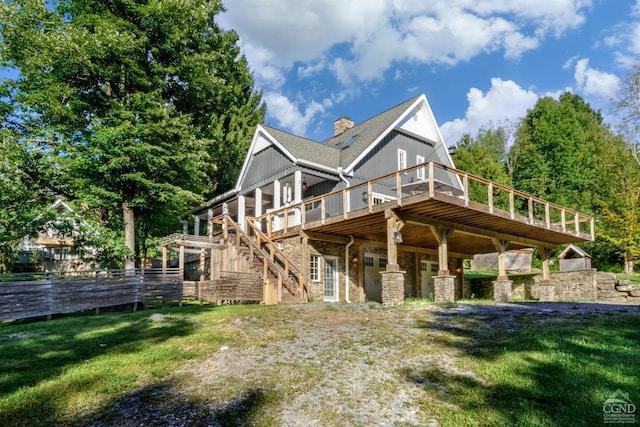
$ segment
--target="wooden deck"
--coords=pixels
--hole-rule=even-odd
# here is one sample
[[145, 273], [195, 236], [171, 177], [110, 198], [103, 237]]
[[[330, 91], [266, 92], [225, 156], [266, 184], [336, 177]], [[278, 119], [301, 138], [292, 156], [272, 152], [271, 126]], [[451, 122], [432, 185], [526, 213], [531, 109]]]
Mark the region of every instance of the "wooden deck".
[[[593, 218], [573, 210], [461, 171], [430, 162], [372, 180], [368, 182], [307, 200], [302, 203], [271, 212], [258, 218], [270, 238], [283, 237], [303, 231], [320, 238], [333, 239], [350, 236], [363, 241], [387, 242], [387, 219], [391, 214], [401, 222], [402, 245], [415, 248], [436, 249], [439, 245], [433, 229], [451, 230], [448, 242], [450, 253], [463, 256], [496, 251], [496, 241], [508, 242], [508, 249], [531, 247], [552, 248], [562, 244], [590, 241], [594, 239]], [[402, 177], [422, 167], [428, 172], [420, 191], [407, 192], [407, 184], [402, 185]], [[395, 199], [381, 204], [374, 204], [373, 191], [376, 186], [396, 189]], [[353, 210], [349, 209], [350, 201], [359, 195], [367, 196], [367, 207]], [[434, 177], [447, 174], [454, 186], [443, 186], [441, 180]], [[332, 216], [327, 208], [331, 204], [334, 211]]]

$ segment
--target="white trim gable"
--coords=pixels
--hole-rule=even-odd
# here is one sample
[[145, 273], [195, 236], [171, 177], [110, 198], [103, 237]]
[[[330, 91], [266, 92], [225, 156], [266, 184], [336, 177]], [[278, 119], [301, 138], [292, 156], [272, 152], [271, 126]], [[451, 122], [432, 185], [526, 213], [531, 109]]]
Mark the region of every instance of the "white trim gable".
[[391, 132], [395, 129], [399, 128], [415, 134], [435, 143], [434, 150], [443, 150], [443, 158], [449, 162], [444, 165], [453, 167], [453, 162], [449, 154], [432, 111], [428, 102], [426, 95], [422, 94], [383, 132], [345, 168], [345, 173], [350, 176], [352, 175], [356, 166], [365, 157]]
[[237, 192], [241, 190], [241, 185], [246, 175], [252, 156], [259, 152], [272, 146], [274, 146], [295, 164], [299, 160], [271, 135], [262, 125], [258, 125], [255, 132], [249, 149], [246, 156], [241, 170], [236, 181], [235, 190]]

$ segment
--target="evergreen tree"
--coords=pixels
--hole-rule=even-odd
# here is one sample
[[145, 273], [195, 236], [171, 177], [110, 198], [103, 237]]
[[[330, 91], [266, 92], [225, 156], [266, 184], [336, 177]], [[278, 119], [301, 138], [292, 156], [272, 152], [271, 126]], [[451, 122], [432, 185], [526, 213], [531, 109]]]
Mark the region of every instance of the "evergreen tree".
[[[125, 268], [133, 268], [133, 256], [139, 249], [135, 242], [135, 235], [157, 236], [167, 232], [167, 223], [177, 225], [179, 213], [232, 182], [249, 143], [255, 125], [263, 120], [264, 112], [260, 94], [256, 92], [245, 60], [239, 53], [236, 33], [218, 28], [213, 18], [224, 8], [219, 1], [195, 0], [69, 0], [58, 2], [19, 0], [0, 5], [2, 66], [16, 68], [21, 73], [17, 79], [3, 83], [17, 112], [13, 119], [28, 128], [30, 137], [38, 137], [41, 142], [39, 151], [57, 154], [56, 168], [64, 172], [65, 180], [54, 181], [58, 191], [82, 200], [101, 220], [104, 226], [123, 231], [126, 249]], [[145, 225], [136, 232], [135, 219], [143, 216]]]

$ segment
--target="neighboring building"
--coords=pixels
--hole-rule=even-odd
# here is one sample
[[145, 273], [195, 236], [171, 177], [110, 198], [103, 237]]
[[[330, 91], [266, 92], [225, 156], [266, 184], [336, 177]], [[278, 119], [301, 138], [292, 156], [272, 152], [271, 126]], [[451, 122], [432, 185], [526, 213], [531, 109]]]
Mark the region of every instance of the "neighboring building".
[[[272, 260], [281, 252], [287, 268], [296, 268], [303, 300], [401, 302], [406, 296], [450, 300], [465, 296], [462, 277], [462, 259], [481, 253], [538, 247], [545, 253], [559, 244], [593, 239], [592, 218], [564, 208], [562, 214], [572, 218], [561, 227], [550, 221], [557, 209], [546, 204], [547, 218], [536, 216], [546, 202], [468, 175], [455, 169], [426, 97], [422, 94], [357, 125], [345, 116], [334, 123], [334, 136], [320, 143], [263, 125], [257, 127], [235, 187], [189, 212], [193, 219], [186, 227], [179, 244], [193, 253], [201, 252], [199, 274], [215, 279], [220, 273], [253, 268], [240, 260], [238, 244], [243, 239], [256, 248], [269, 240], [271, 247], [262, 246]], [[212, 219], [228, 213], [239, 229], [236, 240], [226, 234], [234, 231], [232, 224], [225, 231], [226, 240], [213, 244], [186, 242], [188, 233], [200, 236], [210, 233], [210, 242], [218, 242]], [[491, 191], [487, 203], [469, 200], [469, 185], [478, 185]], [[510, 192], [511, 207], [494, 206], [493, 192]], [[588, 230], [570, 230], [571, 226], [587, 223]], [[279, 302], [287, 299], [281, 288], [275, 300]], [[233, 254], [228, 254], [229, 244], [236, 241]], [[257, 246], [246, 239], [262, 234], [255, 238]], [[266, 284], [268, 274], [261, 274]], [[223, 223], [216, 219], [215, 228]]]
[[74, 240], [77, 236], [80, 229], [84, 224], [83, 220], [76, 214], [70, 206], [61, 199], [57, 199], [49, 208], [55, 212], [56, 219], [47, 222], [36, 237], [26, 237], [18, 247], [19, 255], [18, 261], [14, 265], [14, 270], [19, 272], [32, 271], [46, 271], [59, 272], [78, 271], [93, 268], [94, 264], [90, 260], [95, 256], [96, 250], [92, 247], [77, 247]]
[[591, 256], [582, 249], [574, 245], [569, 245], [558, 255], [559, 263], [559, 267], [560, 271], [574, 271], [587, 270], [591, 268]]

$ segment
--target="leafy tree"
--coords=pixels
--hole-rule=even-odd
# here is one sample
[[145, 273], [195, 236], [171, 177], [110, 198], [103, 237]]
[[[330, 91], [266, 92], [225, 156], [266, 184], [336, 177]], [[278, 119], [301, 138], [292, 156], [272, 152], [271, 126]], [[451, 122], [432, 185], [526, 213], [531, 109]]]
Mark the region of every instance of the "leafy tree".
[[518, 130], [513, 148], [518, 154], [518, 162], [513, 174], [513, 183], [516, 188], [565, 206], [589, 213], [594, 213], [606, 201], [608, 184], [601, 160], [603, 152], [614, 138], [610, 131], [603, 123], [602, 115], [592, 109], [580, 96], [564, 92], [557, 101], [550, 97], [541, 98], [527, 114]]
[[6, 128], [1, 130], [0, 149], [0, 272], [9, 272], [14, 259], [16, 245], [26, 236], [36, 234], [40, 226], [49, 219], [44, 208], [50, 196], [46, 190], [39, 185], [39, 169], [43, 162], [42, 154], [23, 146], [27, 143], [18, 143], [19, 137], [10, 129]]
[[[18, 112], [15, 120], [47, 137], [40, 150], [58, 155], [57, 168], [66, 173], [67, 181], [58, 183], [60, 192], [79, 199], [111, 230], [122, 229], [126, 249], [125, 268], [133, 267], [133, 254], [137, 252], [135, 235], [157, 236], [167, 231], [167, 222], [177, 225], [179, 213], [213, 193], [217, 187], [227, 187], [239, 167], [255, 126], [265, 116], [260, 94], [253, 89], [253, 81], [244, 58], [240, 56], [235, 32], [220, 30], [213, 19], [223, 8], [219, 1], [195, 0], [114, 0], [105, 2], [92, 0], [41, 1], [18, 0], [0, 5], [1, 40], [0, 47], [2, 65], [18, 68], [20, 77], [3, 85], [10, 90], [10, 99]], [[136, 229], [136, 218], [144, 218], [144, 227]]]
[[[511, 181], [508, 171], [508, 153], [507, 149], [508, 143], [505, 130], [501, 127], [495, 128], [487, 127], [480, 129], [475, 138], [468, 134], [464, 135], [455, 147], [454, 161], [456, 168], [500, 184], [511, 185]], [[474, 181], [469, 181], [469, 196], [471, 200], [484, 203], [488, 203], [487, 187]], [[494, 205], [501, 207], [508, 206], [508, 200], [506, 194], [502, 194], [494, 199]]]

